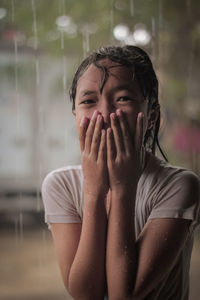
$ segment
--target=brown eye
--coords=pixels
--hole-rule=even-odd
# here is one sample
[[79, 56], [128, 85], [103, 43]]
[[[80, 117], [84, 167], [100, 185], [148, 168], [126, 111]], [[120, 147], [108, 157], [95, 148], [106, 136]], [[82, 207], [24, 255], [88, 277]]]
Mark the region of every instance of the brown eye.
[[122, 102], [133, 101], [135, 100], [127, 96], [122, 96], [124, 97], [119, 97], [117, 100], [117, 102]]
[[95, 103], [95, 100], [89, 99], [81, 101], [81, 104], [91, 104]]

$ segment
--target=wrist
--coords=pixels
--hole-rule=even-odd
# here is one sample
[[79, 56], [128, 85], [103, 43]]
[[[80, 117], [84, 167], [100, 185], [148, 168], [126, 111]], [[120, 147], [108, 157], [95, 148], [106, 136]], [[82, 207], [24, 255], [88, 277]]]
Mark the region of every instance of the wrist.
[[107, 192], [101, 189], [87, 189], [87, 187], [85, 187], [84, 190], [84, 201], [85, 205], [87, 203], [92, 205], [90, 206], [96, 206], [98, 207], [105, 206], [106, 196], [107, 198]]
[[105, 199], [107, 195], [109, 188], [108, 189], [108, 184], [104, 183], [92, 183], [85, 180], [84, 181], [84, 196], [90, 197], [93, 198], [103, 198]]
[[126, 185], [120, 184], [113, 186], [111, 190], [112, 196], [115, 195], [116, 197], [127, 196], [132, 196], [132, 197], [136, 196], [137, 186], [137, 184], [128, 184]]
[[126, 211], [126, 215], [127, 213], [127, 211], [131, 213], [131, 215], [134, 214], [135, 209], [136, 193], [137, 188], [128, 186], [130, 187], [124, 187], [118, 188], [111, 190], [111, 207], [113, 207], [113, 208], [121, 211]]
[[85, 185], [84, 190], [84, 198], [86, 198], [90, 200], [91, 201], [95, 201], [99, 200], [97, 201], [105, 200], [107, 195], [108, 191], [107, 191], [104, 189], [100, 189], [96, 188], [96, 189], [89, 187], [88, 189]]
[[87, 195], [87, 193], [84, 197], [84, 215], [90, 216], [89, 217], [89, 218], [93, 217], [95, 218], [99, 216], [101, 219], [105, 217], [106, 220], [107, 218], [107, 214], [105, 202], [105, 198], [101, 197], [103, 196], [99, 196]]

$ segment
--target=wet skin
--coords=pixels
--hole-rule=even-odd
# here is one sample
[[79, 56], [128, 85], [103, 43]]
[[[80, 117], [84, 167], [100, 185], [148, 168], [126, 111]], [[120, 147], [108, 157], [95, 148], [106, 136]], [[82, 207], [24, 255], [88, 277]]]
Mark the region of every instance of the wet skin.
[[75, 115], [78, 132], [80, 132], [80, 126], [81, 120], [85, 117], [90, 120], [95, 110], [96, 110], [102, 115], [104, 123], [102, 128], [106, 128], [110, 127], [110, 113], [116, 113], [117, 109], [120, 109], [122, 113], [126, 116], [131, 135], [132, 137], [135, 131], [138, 112], [143, 112], [144, 118], [144, 131], [146, 130], [147, 118], [147, 102], [144, 98], [136, 78], [133, 78], [133, 73], [130, 68], [118, 64], [109, 60], [104, 60], [99, 62], [108, 68], [109, 75], [104, 85], [102, 94], [100, 90], [102, 79], [102, 71], [92, 64], [89, 67], [80, 78], [77, 85], [77, 90], [75, 102]]
[[[147, 102], [143, 97], [139, 86], [130, 69], [107, 60], [101, 61], [109, 69], [109, 75], [101, 93], [102, 72], [92, 64], [84, 73], [78, 81], [75, 103], [75, 115], [82, 154], [82, 168], [84, 180], [83, 192], [84, 203], [82, 224], [51, 224], [51, 228], [57, 248], [60, 264], [65, 285], [74, 299], [103, 299], [108, 286], [109, 299], [123, 299], [132, 300], [147, 299], [149, 294], [157, 288], [162, 279], [167, 277], [175, 262], [186, 240], [189, 229], [190, 220], [183, 220], [167, 218], [149, 219], [137, 238], [135, 234], [135, 207], [137, 184], [141, 173], [143, 160], [142, 151], [143, 136], [148, 126], [154, 126], [157, 115], [157, 109], [147, 115]], [[107, 199], [111, 204], [107, 211]], [[147, 121], [152, 116], [151, 120]]]

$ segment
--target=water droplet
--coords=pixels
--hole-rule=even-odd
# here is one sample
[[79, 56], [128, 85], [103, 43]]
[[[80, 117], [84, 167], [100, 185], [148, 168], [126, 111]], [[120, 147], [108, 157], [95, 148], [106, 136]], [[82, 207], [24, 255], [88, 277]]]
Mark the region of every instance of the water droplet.
[[[19, 232], [20, 242], [24, 241], [23, 240], [23, 231], [24, 233], [23, 226], [23, 214], [24, 213], [20, 212], [19, 217]], [[20, 192], [20, 196], [21, 198], [21, 194]]]
[[19, 237], [18, 239], [19, 235], [18, 222], [18, 216], [15, 216], [14, 222], [15, 230], [15, 239], [16, 247], [18, 245]]
[[114, 11], [113, 7], [111, 7], [110, 14], [110, 38], [111, 42], [110, 40], [111, 44], [112, 44], [114, 40], [113, 34], [114, 22]]
[[37, 204], [37, 212], [40, 212], [41, 210], [41, 202], [40, 189], [37, 189], [36, 194], [37, 203], [36, 201]]
[[18, 44], [16, 34], [14, 37], [14, 47], [15, 63], [15, 87], [17, 93], [18, 91]]
[[40, 81], [40, 76], [39, 65], [39, 61], [38, 57], [36, 57], [35, 62], [36, 77], [36, 85], [39, 85]]
[[[20, 242], [21, 244], [23, 240], [24, 225], [23, 222], [23, 214], [21, 210], [15, 217], [14, 221], [15, 229], [15, 234], [16, 240], [15, 238], [16, 246], [18, 246]], [[21, 192], [19, 196], [21, 200]]]
[[11, 3], [11, 20], [13, 24], [15, 20], [15, 9], [14, 0], [12, 0]]
[[188, 15], [190, 18], [191, 14], [191, 0], [186, 0], [187, 10]]
[[64, 99], [65, 101], [67, 90], [67, 83], [66, 68], [66, 64], [67, 60], [65, 54], [63, 57], [63, 85]]
[[65, 49], [64, 48], [64, 31], [60, 31], [61, 45], [61, 50]]
[[32, 0], [31, 3], [32, 9], [33, 19], [33, 23], [34, 39], [34, 49], [37, 50], [38, 48], [38, 41], [37, 28], [37, 24], [36, 13], [35, 0]]
[[135, 12], [134, 4], [134, 0], [130, 0], [130, 10], [131, 16], [134, 16], [134, 10]]

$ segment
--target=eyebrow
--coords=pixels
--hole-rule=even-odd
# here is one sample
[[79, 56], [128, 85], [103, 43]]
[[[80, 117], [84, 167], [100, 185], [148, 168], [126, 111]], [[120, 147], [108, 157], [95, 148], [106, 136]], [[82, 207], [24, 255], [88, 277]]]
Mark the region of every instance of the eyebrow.
[[[116, 92], [122, 90], [130, 90], [131, 84], [126, 84], [124, 85], [116, 86], [115, 88], [111, 89], [112, 92]], [[95, 94], [98, 92], [94, 90], [84, 90], [81, 92], [81, 96], [85, 96], [93, 94]]]
[[115, 91], [126, 90], [130, 90], [131, 86], [131, 84], [123, 84], [125, 85], [120, 85], [115, 87], [115, 88], [112, 89], [112, 91], [117, 92]]
[[94, 90], [84, 90], [81, 92], [81, 96], [85, 96], [93, 94], [96, 94], [96, 91]]

